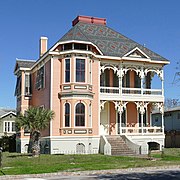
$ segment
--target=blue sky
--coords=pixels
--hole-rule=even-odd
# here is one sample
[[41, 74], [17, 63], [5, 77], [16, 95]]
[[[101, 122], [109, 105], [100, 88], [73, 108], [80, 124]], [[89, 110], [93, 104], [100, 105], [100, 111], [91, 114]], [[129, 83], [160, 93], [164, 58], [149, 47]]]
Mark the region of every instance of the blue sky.
[[57, 41], [71, 28], [72, 20], [78, 15], [85, 15], [106, 18], [108, 26], [130, 38], [141, 44], [145, 44], [147, 48], [148, 48], [170, 60], [171, 64], [165, 67], [165, 94], [167, 98], [180, 98], [180, 86], [172, 86], [172, 82], [174, 77], [175, 72], [176, 62], [180, 61], [180, 13], [179, 9], [180, 5], [180, 0], [125, 0], [93, 0], [89, 1], [81, 0], [33, 0], [29, 1], [21, 0], [0, 0], [0, 83], [0, 107], [12, 108], [16, 108], [16, 102], [14, 94], [16, 79], [13, 73], [15, 64], [16, 58], [23, 59], [33, 59], [37, 60], [39, 55], [39, 38], [42, 36], [48, 36], [48, 47], [50, 47]]

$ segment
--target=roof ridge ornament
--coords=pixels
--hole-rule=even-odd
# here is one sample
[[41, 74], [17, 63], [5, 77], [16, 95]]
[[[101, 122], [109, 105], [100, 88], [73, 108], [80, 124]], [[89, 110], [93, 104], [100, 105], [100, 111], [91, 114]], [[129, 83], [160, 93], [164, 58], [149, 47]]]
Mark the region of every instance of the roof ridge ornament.
[[106, 25], [106, 19], [104, 18], [93, 17], [89, 16], [84, 16], [80, 15], [76, 17], [72, 22], [72, 26], [74, 26], [79, 22], [83, 22], [91, 24], [93, 24]]

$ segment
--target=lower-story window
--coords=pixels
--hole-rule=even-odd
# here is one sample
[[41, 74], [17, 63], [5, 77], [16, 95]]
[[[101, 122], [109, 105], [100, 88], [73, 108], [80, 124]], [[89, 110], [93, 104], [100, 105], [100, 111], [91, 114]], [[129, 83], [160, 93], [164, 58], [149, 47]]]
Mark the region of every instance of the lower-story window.
[[67, 103], [65, 105], [65, 127], [69, 127], [70, 125], [70, 105], [71, 104]]
[[78, 103], [76, 106], [75, 111], [76, 115], [75, 113], [75, 126], [85, 126], [85, 107], [83, 103]]

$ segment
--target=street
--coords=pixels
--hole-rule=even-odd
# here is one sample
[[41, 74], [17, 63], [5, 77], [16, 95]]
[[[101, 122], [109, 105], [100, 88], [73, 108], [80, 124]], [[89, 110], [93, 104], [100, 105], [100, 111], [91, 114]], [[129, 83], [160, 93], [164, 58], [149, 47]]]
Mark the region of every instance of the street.
[[175, 166], [176, 167], [162, 167], [136, 168], [130, 169], [110, 170], [93, 171], [77, 172], [64, 172], [45, 174], [22, 175], [12, 176], [6, 175], [0, 177], [0, 180], [51, 180], [118, 180], [116, 179], [123, 180], [132, 180], [136, 179], [136, 180], [140, 179], [151, 180], [175, 180], [180, 179], [180, 170], [179, 166]]

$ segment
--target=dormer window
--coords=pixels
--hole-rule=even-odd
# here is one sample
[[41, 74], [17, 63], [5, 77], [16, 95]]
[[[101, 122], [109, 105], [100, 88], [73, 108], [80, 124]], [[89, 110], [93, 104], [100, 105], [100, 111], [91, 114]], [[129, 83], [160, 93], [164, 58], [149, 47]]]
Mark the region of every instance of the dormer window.
[[77, 50], [87, 50], [87, 46], [88, 45], [84, 44], [75, 43], [74, 45], [74, 49]]
[[72, 43], [67, 43], [69, 44], [64, 44], [64, 46], [63, 50], [72, 50]]

